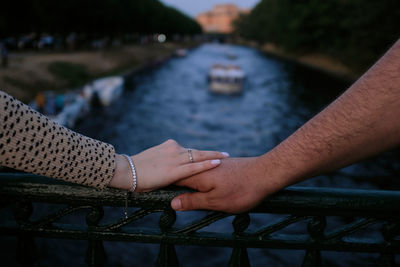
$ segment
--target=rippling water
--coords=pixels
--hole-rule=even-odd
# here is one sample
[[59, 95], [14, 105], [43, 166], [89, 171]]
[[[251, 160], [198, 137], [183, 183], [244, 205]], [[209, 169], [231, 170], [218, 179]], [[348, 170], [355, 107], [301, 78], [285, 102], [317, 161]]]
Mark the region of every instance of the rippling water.
[[[227, 151], [233, 156], [254, 156], [262, 154], [271, 149], [316, 113], [347, 87], [346, 83], [312, 70], [266, 56], [251, 48], [231, 45], [205, 44], [191, 51], [187, 57], [172, 59], [158, 69], [127, 79], [128, 87], [120, 101], [107, 108], [95, 111], [75, 129], [84, 134], [113, 144], [119, 153], [134, 154], [164, 141], [169, 138], [173, 138], [186, 147]], [[397, 152], [392, 152], [364, 163], [352, 166], [333, 174], [322, 176], [305, 182], [301, 185], [343, 187], [400, 189], [392, 180], [372, 179], [372, 177], [392, 177], [397, 175], [399, 169]], [[216, 63], [229, 63], [241, 66], [247, 76], [242, 96], [224, 96], [212, 94], [208, 91], [207, 74], [211, 66]], [[105, 242], [109, 260], [109, 266], [136, 266], [155, 265], [159, 246], [111, 242]], [[56, 262], [63, 262], [65, 266], [78, 265], [76, 261], [83, 258], [86, 247], [86, 241], [60, 241], [38, 240], [39, 248], [44, 266], [51, 266]], [[177, 252], [181, 266], [216, 266], [220, 264], [227, 265], [231, 251], [229, 248], [178, 247]], [[250, 249], [249, 254], [253, 266], [300, 266], [304, 252], [262, 249]], [[353, 261], [364, 266], [371, 264], [369, 256], [359, 254], [355, 260], [351, 253], [342, 253], [340, 263], [335, 263], [336, 253], [326, 252], [324, 263], [328, 266], [351, 266]], [[209, 226], [212, 231], [231, 231], [231, 217]], [[183, 223], [194, 216], [202, 216], [201, 212], [178, 213], [178, 224]], [[271, 216], [254, 216], [252, 226], [267, 222], [275, 217]], [[142, 220], [142, 224], [154, 224], [158, 220], [155, 216]], [[121, 210], [106, 209], [108, 213], [118, 216], [122, 214]], [[293, 229], [287, 230], [294, 232], [303, 230], [306, 225], [298, 225]], [[229, 60], [227, 54], [237, 54], [236, 60]]]

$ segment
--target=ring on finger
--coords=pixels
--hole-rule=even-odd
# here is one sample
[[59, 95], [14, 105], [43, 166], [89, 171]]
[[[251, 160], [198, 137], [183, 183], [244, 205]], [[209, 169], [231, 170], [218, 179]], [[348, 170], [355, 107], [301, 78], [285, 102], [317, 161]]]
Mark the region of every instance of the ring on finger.
[[192, 150], [193, 149], [189, 148], [187, 150], [189, 157], [189, 159], [190, 163], [194, 163], [194, 159], [192, 154]]

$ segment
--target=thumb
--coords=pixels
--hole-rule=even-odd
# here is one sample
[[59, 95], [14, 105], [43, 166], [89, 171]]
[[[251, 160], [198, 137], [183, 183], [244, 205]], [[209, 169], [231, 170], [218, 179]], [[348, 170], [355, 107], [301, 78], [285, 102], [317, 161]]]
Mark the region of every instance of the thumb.
[[208, 203], [207, 194], [209, 193], [194, 192], [196, 193], [185, 193], [174, 198], [171, 202], [171, 206], [174, 210], [179, 211], [191, 210], [200, 209], [208, 209]]

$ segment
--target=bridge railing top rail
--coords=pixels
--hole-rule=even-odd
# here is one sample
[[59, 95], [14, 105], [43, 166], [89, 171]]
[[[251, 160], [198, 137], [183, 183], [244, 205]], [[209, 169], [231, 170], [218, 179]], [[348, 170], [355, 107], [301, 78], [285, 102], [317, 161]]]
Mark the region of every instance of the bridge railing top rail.
[[[400, 204], [400, 191], [350, 189], [315, 187], [297, 187], [293, 186], [267, 198], [256, 208], [251, 212], [262, 213], [307, 213], [311, 215], [363, 216], [386, 217], [400, 216]], [[4, 199], [18, 199], [23, 195], [25, 200], [36, 202], [67, 203], [75, 204], [94, 204], [108, 206], [125, 206], [126, 192], [111, 188], [103, 190], [87, 187], [29, 174], [13, 173], [1, 173], [0, 178], [0, 195]], [[162, 190], [145, 193], [134, 193], [129, 196], [129, 206], [152, 207], [168, 208], [173, 197], [191, 190], [177, 187], [170, 187]]]

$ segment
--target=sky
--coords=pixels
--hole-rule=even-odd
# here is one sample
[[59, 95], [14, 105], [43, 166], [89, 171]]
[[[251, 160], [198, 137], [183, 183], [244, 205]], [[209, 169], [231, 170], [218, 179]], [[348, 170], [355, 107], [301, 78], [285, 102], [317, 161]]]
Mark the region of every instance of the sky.
[[233, 3], [240, 7], [245, 8], [251, 8], [255, 6], [260, 0], [159, 0], [167, 5], [174, 7], [192, 17], [194, 17], [199, 13], [206, 11], [211, 10], [214, 5], [219, 4], [229, 3]]

